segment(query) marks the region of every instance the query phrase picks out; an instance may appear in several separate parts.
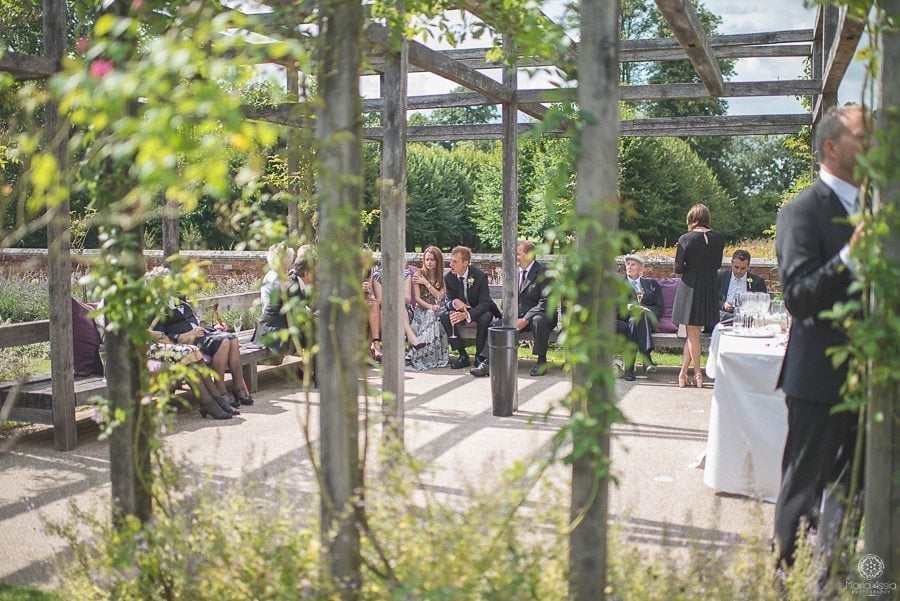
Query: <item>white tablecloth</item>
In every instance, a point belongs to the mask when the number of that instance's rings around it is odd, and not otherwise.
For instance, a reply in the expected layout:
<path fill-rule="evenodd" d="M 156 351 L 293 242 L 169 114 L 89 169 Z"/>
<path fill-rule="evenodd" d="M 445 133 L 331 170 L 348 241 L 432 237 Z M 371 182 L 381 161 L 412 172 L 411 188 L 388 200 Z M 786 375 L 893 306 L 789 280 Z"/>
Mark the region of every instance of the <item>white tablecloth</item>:
<path fill-rule="evenodd" d="M 718 491 L 747 495 L 775 502 L 780 484 L 782 454 L 787 432 L 787 411 L 783 393 L 775 388 L 785 349 L 776 338 L 743 338 L 714 331 L 706 371 L 715 381 L 711 410 L 704 476 L 704 483 Z"/>

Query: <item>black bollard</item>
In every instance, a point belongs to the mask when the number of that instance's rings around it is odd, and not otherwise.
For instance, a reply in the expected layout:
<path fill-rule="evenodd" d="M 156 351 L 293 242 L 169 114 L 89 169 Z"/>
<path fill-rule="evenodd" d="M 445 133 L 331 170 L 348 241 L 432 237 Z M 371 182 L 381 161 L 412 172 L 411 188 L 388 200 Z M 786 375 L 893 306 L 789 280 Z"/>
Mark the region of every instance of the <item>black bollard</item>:
<path fill-rule="evenodd" d="M 518 408 L 517 383 L 517 338 L 518 330 L 514 327 L 495 326 L 489 328 L 489 350 L 493 413 L 494 416 L 511 416 Z"/>

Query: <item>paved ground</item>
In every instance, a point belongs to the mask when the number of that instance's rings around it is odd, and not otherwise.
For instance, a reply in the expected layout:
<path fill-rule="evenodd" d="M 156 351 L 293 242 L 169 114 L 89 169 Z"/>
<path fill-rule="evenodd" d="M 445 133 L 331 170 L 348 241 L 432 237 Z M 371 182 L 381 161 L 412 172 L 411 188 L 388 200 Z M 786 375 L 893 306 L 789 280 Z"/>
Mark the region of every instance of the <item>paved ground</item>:
<path fill-rule="evenodd" d="M 678 547 L 689 541 L 709 546 L 733 544 L 737 534 L 765 535 L 770 531 L 773 507 L 742 497 L 719 495 L 702 484 L 702 470 L 692 465 L 705 448 L 711 389 L 676 388 L 674 370 L 661 369 L 659 373 L 630 384 L 619 379 L 617 386 L 628 423 L 614 428 L 613 465 L 620 484 L 611 493 L 611 514 L 630 540 L 651 548 Z M 526 459 L 542 451 L 566 416 L 557 403 L 569 389 L 568 379 L 557 369 L 538 379 L 527 376 L 532 363 L 522 361 L 519 376 L 519 412 L 511 418 L 492 417 L 489 378 L 478 379 L 447 369 L 424 373 L 409 373 L 406 382 L 406 440 L 414 456 L 434 462 L 430 483 L 445 490 L 467 490 L 492 481 L 490 475 L 517 459 Z M 109 484 L 107 444 L 97 440 L 97 429 L 89 423 L 80 427 L 78 449 L 68 453 L 55 452 L 49 433 L 26 436 L 0 451 L 0 582 L 47 586 L 54 560 L 64 549 L 61 541 L 44 532 L 44 519 L 58 520 L 67 515 L 70 502 L 102 512 L 108 511 Z M 175 430 L 164 437 L 168 450 L 194 468 L 227 480 L 252 476 L 312 492 L 314 487 L 299 425 L 305 418 L 305 395 L 280 379 L 266 379 L 264 374 L 255 406 L 245 408 L 242 416 L 228 421 L 202 420 L 196 412 L 177 416 Z M 314 422 L 317 409 L 317 395 L 313 393 L 308 408 Z M 532 420 L 554 406 L 546 422 Z M 554 476 L 565 482 L 568 471 L 559 467 Z M 370 382 L 378 384 L 377 373 L 370 373 Z"/>

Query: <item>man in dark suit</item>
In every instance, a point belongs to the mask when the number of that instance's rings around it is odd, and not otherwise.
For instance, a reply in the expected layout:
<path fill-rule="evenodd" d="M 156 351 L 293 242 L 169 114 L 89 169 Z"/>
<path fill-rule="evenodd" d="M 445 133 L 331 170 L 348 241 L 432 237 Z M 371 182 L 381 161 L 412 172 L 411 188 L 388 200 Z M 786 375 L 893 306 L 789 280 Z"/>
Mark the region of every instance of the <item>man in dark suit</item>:
<path fill-rule="evenodd" d="M 551 331 L 556 327 L 557 314 L 554 310 L 552 316 L 548 315 L 547 304 L 548 285 L 550 282 L 546 276 L 546 267 L 535 260 L 535 245 L 529 241 L 518 241 L 517 246 L 517 262 L 519 266 L 518 291 L 518 312 L 517 327 L 519 331 L 531 331 L 533 335 L 533 354 L 537 356 L 537 362 L 530 372 L 531 376 L 540 376 L 546 372 L 547 353 Z M 471 375 L 478 377 L 489 375 L 489 362 L 486 358 L 480 365 L 470 370 Z"/>
<path fill-rule="evenodd" d="M 469 324 L 476 324 L 476 366 L 486 359 L 485 348 L 489 328 L 495 317 L 500 317 L 500 311 L 491 298 L 487 275 L 480 269 L 470 266 L 471 250 L 464 246 L 457 246 L 451 251 L 450 271 L 445 274 L 446 295 L 443 310 L 440 315 L 441 321 L 450 338 L 451 347 L 458 352 L 458 358 L 449 365 L 453 369 L 462 369 L 471 365 L 462 337 L 453 338 L 454 328 L 464 327 Z"/>
<path fill-rule="evenodd" d="M 841 402 L 840 389 L 846 377 L 846 364 L 835 368 L 825 349 L 847 342 L 846 335 L 820 314 L 838 302 L 849 300 L 854 265 L 849 254 L 859 235 L 847 219 L 859 212 L 857 200 L 859 180 L 854 174 L 857 157 L 864 151 L 865 130 L 863 109 L 857 105 L 830 109 L 821 120 L 816 131 L 816 150 L 821 166 L 819 180 L 784 207 L 777 219 L 776 249 L 785 303 L 792 317 L 789 342 L 777 385 L 785 392 L 788 411 L 788 432 L 782 462 L 782 481 L 775 512 L 775 539 L 781 563 L 792 566 L 798 528 L 804 519 L 807 527 L 816 526 L 820 545 L 828 553 L 835 542 L 846 498 L 856 434 L 857 413 L 845 411 L 832 413 L 832 408 Z"/>
<path fill-rule="evenodd" d="M 629 314 L 617 316 L 617 332 L 625 336 L 636 344 L 639 353 L 644 357 L 644 370 L 648 373 L 654 373 L 658 370 L 651 357 L 653 346 L 652 338 L 653 324 L 657 323 L 663 312 L 663 299 L 661 287 L 655 279 L 641 277 L 643 270 L 643 258 L 634 254 L 625 256 L 626 273 L 624 277 L 629 286 L 633 291 L 633 296 L 641 310 L 641 315 L 636 317 Z M 636 358 L 634 353 L 629 348 L 624 354 L 625 381 L 632 381 L 636 379 L 634 367 Z"/>
<path fill-rule="evenodd" d="M 766 282 L 763 278 L 749 271 L 751 256 L 748 251 L 740 249 L 734 252 L 732 258 L 732 268 L 728 271 L 719 272 L 719 297 L 718 302 L 720 310 L 720 321 L 731 320 L 734 316 L 734 299 L 737 294 L 745 292 L 767 292 Z"/>

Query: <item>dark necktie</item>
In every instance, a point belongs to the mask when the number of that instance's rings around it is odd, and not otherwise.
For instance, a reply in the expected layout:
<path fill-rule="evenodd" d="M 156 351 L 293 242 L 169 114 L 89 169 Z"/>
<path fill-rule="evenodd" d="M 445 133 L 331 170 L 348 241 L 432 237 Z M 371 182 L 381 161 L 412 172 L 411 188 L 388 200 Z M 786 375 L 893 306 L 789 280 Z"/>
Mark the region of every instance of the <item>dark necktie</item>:
<path fill-rule="evenodd" d="M 527 274 L 527 270 L 523 269 L 521 271 L 520 277 L 519 290 L 520 292 L 524 290 L 526 283 Z"/>
<path fill-rule="evenodd" d="M 459 276 L 460 293 L 460 297 L 467 303 L 467 293 L 464 276 Z"/>

